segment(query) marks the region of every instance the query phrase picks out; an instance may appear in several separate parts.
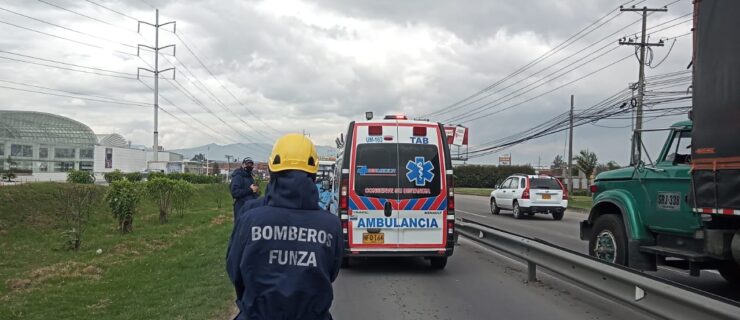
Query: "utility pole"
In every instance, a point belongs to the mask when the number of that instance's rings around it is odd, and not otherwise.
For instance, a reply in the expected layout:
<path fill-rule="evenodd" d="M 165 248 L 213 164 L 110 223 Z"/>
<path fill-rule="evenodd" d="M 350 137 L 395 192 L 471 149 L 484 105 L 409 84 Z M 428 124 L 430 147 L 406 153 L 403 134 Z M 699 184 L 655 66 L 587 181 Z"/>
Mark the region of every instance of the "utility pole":
<path fill-rule="evenodd" d="M 574 95 L 570 95 L 570 113 L 569 120 L 570 118 L 569 137 L 568 141 L 569 143 L 568 159 L 567 172 L 567 176 L 568 191 L 572 193 L 573 191 L 572 163 L 573 143 L 573 138 L 574 116 Z"/>
<path fill-rule="evenodd" d="M 140 73 L 142 70 L 150 72 L 154 75 L 154 119 L 153 142 L 153 161 L 158 162 L 158 151 L 159 147 L 158 140 L 158 111 L 159 107 L 158 103 L 159 97 L 158 93 L 159 89 L 158 83 L 160 73 L 169 71 L 173 71 L 173 80 L 175 77 L 175 67 L 162 70 L 159 70 L 158 60 L 159 51 L 171 47 L 173 50 L 173 57 L 176 53 L 176 46 L 173 44 L 162 47 L 159 46 L 159 28 L 171 24 L 173 25 L 173 32 L 176 32 L 176 22 L 172 21 L 161 24 L 159 22 L 159 10 L 156 8 L 155 23 L 153 24 L 143 21 L 138 21 L 137 30 L 140 34 L 140 27 L 142 23 L 154 27 L 155 31 L 155 43 L 154 47 L 141 44 L 137 45 L 137 56 L 139 56 L 141 47 L 144 47 L 154 51 L 154 57 L 155 61 L 153 70 L 142 68 L 137 68 L 137 79 L 140 79 Z"/>
<path fill-rule="evenodd" d="M 623 39 L 619 41 L 619 45 L 624 45 L 639 46 L 640 50 L 639 64 L 639 73 L 638 90 L 635 125 L 633 136 L 632 164 L 638 165 L 641 159 L 642 143 L 641 135 L 643 119 L 643 106 L 645 83 L 645 62 L 646 48 L 653 46 L 663 46 L 663 41 L 656 43 L 646 43 L 646 34 L 647 16 L 648 12 L 667 12 L 667 8 L 646 8 L 648 7 L 637 8 L 633 6 L 632 8 L 619 8 L 623 12 L 642 12 L 642 26 L 640 42 L 636 42 L 631 38 L 627 40 Z"/>
<path fill-rule="evenodd" d="M 226 179 L 228 180 L 230 179 L 231 171 L 231 159 L 234 158 L 232 155 L 225 155 L 225 157 L 227 160 L 227 175 Z"/>

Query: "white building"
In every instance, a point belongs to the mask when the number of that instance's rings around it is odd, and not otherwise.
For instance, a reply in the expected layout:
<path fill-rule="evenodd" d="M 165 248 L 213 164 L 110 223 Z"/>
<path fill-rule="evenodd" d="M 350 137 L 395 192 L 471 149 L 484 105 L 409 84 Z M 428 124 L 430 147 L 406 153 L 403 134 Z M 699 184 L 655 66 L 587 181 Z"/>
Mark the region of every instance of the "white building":
<path fill-rule="evenodd" d="M 153 151 L 134 147 L 119 134 L 108 134 L 96 135 L 87 125 L 65 117 L 41 112 L 13 111 L 0 110 L 0 172 L 13 172 L 19 181 L 66 181 L 67 172 L 73 170 L 81 170 L 95 173 L 97 179 L 102 179 L 103 173 L 119 170 L 123 172 L 141 172 L 148 169 L 169 172 L 183 172 L 183 155 L 160 150 L 158 157 L 160 161 L 153 163 Z"/>

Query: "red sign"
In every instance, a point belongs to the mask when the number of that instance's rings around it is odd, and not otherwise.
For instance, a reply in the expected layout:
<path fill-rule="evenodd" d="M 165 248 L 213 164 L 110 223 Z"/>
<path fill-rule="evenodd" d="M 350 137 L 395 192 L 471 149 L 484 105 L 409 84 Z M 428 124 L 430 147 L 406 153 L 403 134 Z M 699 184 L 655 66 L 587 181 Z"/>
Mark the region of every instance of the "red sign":
<path fill-rule="evenodd" d="M 469 130 L 467 127 L 459 126 L 446 126 L 444 127 L 447 138 L 447 143 L 455 145 L 468 145 L 469 134 Z"/>

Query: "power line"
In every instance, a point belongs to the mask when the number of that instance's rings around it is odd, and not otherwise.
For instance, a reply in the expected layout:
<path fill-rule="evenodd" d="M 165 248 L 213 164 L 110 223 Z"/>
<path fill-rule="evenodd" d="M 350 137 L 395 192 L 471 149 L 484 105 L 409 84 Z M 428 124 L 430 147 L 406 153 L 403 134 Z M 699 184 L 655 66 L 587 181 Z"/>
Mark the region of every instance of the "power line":
<path fill-rule="evenodd" d="M 423 115 L 426 116 L 441 115 L 459 108 L 461 104 L 465 103 L 474 98 L 484 93 L 506 81 L 520 74 L 548 58 L 558 52 L 566 48 L 585 36 L 611 21 L 622 13 L 619 13 L 610 19 L 579 37 L 578 36 L 586 31 L 619 9 L 615 8 L 587 26 L 539 57 L 516 70 L 510 74 L 481 90 L 457 102 L 430 113 Z M 626 4 L 634 1 L 630 1 L 624 4 Z"/>
<path fill-rule="evenodd" d="M 137 79 L 134 77 L 129 77 L 125 76 L 117 75 L 104 74 L 90 71 L 80 70 L 64 67 L 28 61 L 7 57 L 0 56 L 0 59 L 10 60 L 13 61 L 30 64 L 34 65 L 47 67 L 59 69 L 64 70 L 96 75 L 117 78 L 133 80 Z"/>
<path fill-rule="evenodd" d="M 137 21 L 139 20 L 131 16 L 121 12 L 102 5 L 96 2 L 89 0 L 85 0 L 85 1 L 94 5 L 100 7 L 104 9 L 115 13 L 135 21 Z"/>
<path fill-rule="evenodd" d="M 225 91 L 239 104 L 245 108 L 248 112 L 264 125 L 268 128 L 277 133 L 279 133 L 278 131 L 268 124 L 266 123 L 259 117 L 247 106 L 243 103 L 223 84 L 205 64 L 186 41 L 183 38 L 180 34 L 176 33 L 175 32 L 175 36 L 179 39 L 186 49 L 198 62 L 221 87 Z M 243 119 L 235 114 L 240 120 L 246 124 Z M 254 127 L 253 130 L 258 131 Z"/>
<path fill-rule="evenodd" d="M 77 30 L 67 27 L 51 22 L 41 19 L 32 17 L 15 11 L 0 7 L 0 11 L 1 10 L 12 13 L 19 16 L 49 25 L 69 31 L 104 41 L 135 49 L 136 47 L 131 45 L 119 42 L 101 37 L 85 32 Z"/>
<path fill-rule="evenodd" d="M 38 1 L 61 10 L 72 13 L 76 15 L 84 17 L 88 19 L 102 23 L 113 27 L 127 31 L 132 33 L 136 33 L 134 31 L 111 23 L 94 17 L 89 16 L 73 10 L 63 7 L 53 3 L 48 2 L 44 0 L 36 0 Z"/>
<path fill-rule="evenodd" d="M 123 54 L 128 55 L 135 56 L 135 54 L 114 49 L 104 47 L 68 38 L 41 31 L 35 29 L 24 27 L 19 25 L 4 21 L 0 20 L 0 23 L 8 25 L 25 30 L 64 40 L 91 47 L 106 50 L 112 51 Z"/>
<path fill-rule="evenodd" d="M 150 105 L 142 102 L 113 98 L 102 96 L 90 94 L 64 90 L 52 88 L 36 85 L 13 81 L 0 79 L 0 82 L 8 83 L 18 85 L 31 87 L 44 90 L 55 91 L 69 94 L 85 96 L 93 97 L 94 98 L 110 100 L 114 103 L 125 105 L 133 105 L 138 106 L 149 107 Z"/>
<path fill-rule="evenodd" d="M 92 98 L 83 97 L 68 95 L 52 93 L 45 92 L 27 89 L 17 88 L 5 86 L 0 86 L 0 88 L 11 90 L 27 92 L 47 95 L 61 97 L 78 99 L 99 102 L 108 103 L 122 105 L 132 105 L 142 107 L 149 107 L 136 104 L 129 103 L 123 102 L 110 101 Z"/>

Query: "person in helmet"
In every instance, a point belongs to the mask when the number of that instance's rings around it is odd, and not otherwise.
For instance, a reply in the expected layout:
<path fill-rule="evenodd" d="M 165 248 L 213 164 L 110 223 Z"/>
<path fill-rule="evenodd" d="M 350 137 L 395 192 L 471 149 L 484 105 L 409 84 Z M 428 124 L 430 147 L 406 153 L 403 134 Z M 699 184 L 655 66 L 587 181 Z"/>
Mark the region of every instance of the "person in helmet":
<path fill-rule="evenodd" d="M 232 174 L 232 178 L 230 188 L 231 194 L 234 200 L 233 208 L 235 221 L 236 221 L 237 215 L 244 203 L 257 197 L 259 189 L 255 183 L 252 173 L 254 163 L 251 158 L 247 157 L 242 162 L 242 167 L 236 170 Z"/>
<path fill-rule="evenodd" d="M 322 180 L 320 185 L 318 189 L 319 195 L 319 204 L 320 208 L 329 211 L 332 199 L 332 195 L 330 181 L 326 180 Z"/>
<path fill-rule="evenodd" d="M 318 193 L 314 183 L 318 166 L 318 158 L 315 147 L 307 137 L 299 134 L 289 134 L 280 138 L 275 144 L 269 158 L 270 181 L 263 205 L 240 213 L 235 223 L 227 253 L 227 271 L 236 291 L 236 303 L 240 311 L 235 319 L 331 319 L 330 310 L 333 299 L 332 284 L 337 277 L 340 269 L 343 249 L 340 220 L 318 206 Z"/>

